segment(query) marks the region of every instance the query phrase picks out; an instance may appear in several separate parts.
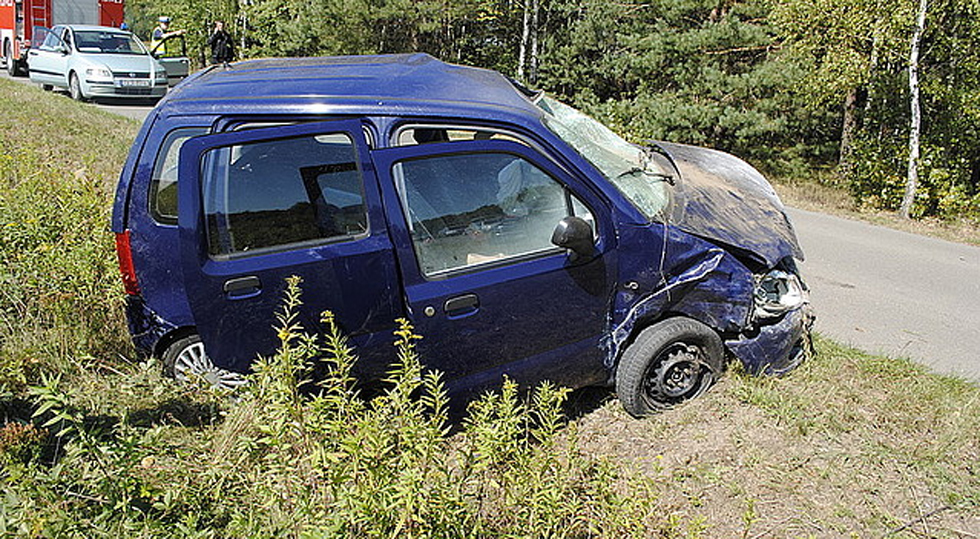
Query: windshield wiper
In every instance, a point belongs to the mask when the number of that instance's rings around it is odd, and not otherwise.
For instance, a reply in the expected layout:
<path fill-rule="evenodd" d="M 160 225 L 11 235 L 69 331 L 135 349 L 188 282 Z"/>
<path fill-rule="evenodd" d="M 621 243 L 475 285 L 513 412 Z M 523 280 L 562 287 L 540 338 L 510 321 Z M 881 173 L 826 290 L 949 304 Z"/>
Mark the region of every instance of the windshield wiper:
<path fill-rule="evenodd" d="M 617 178 L 621 178 L 625 176 L 630 176 L 643 173 L 642 174 L 665 182 L 672 186 L 676 185 L 674 177 L 671 175 L 659 172 L 652 172 L 645 168 L 634 166 L 618 175 Z"/>

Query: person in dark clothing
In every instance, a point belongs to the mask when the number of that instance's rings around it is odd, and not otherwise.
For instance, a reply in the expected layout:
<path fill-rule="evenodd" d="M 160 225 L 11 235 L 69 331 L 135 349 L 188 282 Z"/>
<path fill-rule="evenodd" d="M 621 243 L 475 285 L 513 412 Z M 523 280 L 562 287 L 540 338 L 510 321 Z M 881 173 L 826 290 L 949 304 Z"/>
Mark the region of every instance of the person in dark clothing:
<path fill-rule="evenodd" d="M 224 25 L 222 21 L 216 21 L 214 31 L 209 38 L 207 42 L 211 49 L 211 60 L 212 64 L 223 64 L 232 61 L 234 55 L 232 38 L 228 32 L 224 30 Z"/>

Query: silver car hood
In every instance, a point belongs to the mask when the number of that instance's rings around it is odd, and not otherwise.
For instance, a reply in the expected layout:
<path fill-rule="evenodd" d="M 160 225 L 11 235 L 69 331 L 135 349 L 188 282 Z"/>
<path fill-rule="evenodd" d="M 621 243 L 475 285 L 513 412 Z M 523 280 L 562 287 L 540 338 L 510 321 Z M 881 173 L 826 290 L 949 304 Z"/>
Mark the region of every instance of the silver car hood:
<path fill-rule="evenodd" d="M 158 69 L 163 70 L 162 66 L 158 67 L 157 61 L 151 57 L 144 55 L 102 54 L 91 54 L 83 56 L 86 61 L 94 65 L 101 65 L 106 67 L 114 73 L 124 76 L 128 73 L 133 72 L 145 73 L 148 72 L 152 73 Z"/>
<path fill-rule="evenodd" d="M 680 173 L 674 189 L 674 198 L 668 217 L 669 223 L 689 233 L 715 241 L 749 255 L 771 268 L 788 256 L 803 260 L 804 256 L 794 229 L 785 212 L 784 207 L 771 185 L 757 170 L 743 160 L 724 152 L 692 146 L 662 142 L 655 143 L 672 158 Z"/>

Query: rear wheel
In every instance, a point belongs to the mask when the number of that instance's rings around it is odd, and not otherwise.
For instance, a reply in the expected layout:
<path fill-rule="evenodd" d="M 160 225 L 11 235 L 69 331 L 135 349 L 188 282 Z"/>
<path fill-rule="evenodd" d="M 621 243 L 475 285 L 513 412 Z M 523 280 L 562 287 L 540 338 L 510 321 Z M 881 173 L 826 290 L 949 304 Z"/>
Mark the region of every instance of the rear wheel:
<path fill-rule="evenodd" d="M 625 409 L 635 417 L 643 417 L 699 396 L 711 386 L 722 370 L 724 350 L 720 336 L 709 327 L 693 319 L 678 317 L 664 320 L 643 330 L 623 354 L 616 372 L 616 391 Z"/>
<path fill-rule="evenodd" d="M 183 382 L 190 382 L 203 381 L 213 386 L 230 390 L 239 387 L 247 381 L 241 374 L 229 371 L 216 367 L 208 356 L 198 335 L 195 334 L 179 339 L 166 348 L 161 358 L 164 368 L 164 374 Z"/>
<path fill-rule="evenodd" d="M 69 91 L 71 98 L 77 101 L 84 101 L 85 97 L 82 92 L 79 79 L 76 73 L 72 72 L 69 79 Z"/>

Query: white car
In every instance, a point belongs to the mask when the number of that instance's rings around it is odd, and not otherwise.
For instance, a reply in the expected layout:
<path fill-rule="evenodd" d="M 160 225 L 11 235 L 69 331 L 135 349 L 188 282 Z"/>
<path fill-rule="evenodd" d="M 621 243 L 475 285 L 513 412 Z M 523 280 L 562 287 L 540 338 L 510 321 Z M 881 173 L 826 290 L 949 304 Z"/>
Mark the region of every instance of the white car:
<path fill-rule="evenodd" d="M 30 80 L 48 90 L 57 88 L 68 90 L 72 98 L 79 100 L 102 98 L 126 98 L 159 99 L 166 94 L 168 86 L 167 72 L 161 64 L 153 58 L 139 39 L 129 32 L 109 27 L 77 25 L 59 25 L 52 28 L 35 28 L 33 44 L 28 55 L 28 65 Z"/>

